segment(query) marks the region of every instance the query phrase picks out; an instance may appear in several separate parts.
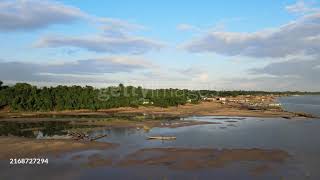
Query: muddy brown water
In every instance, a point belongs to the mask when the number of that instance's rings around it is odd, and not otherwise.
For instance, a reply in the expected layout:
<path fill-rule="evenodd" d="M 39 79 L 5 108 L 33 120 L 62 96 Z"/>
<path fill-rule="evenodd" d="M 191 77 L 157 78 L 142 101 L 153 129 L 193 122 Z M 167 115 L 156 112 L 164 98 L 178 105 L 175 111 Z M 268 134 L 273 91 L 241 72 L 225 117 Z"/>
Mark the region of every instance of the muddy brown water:
<path fill-rule="evenodd" d="M 90 132 L 90 136 L 95 136 L 101 134 L 109 135 L 97 141 L 121 144 L 117 148 L 105 150 L 90 150 L 68 153 L 58 156 L 49 156 L 49 165 L 10 165 L 8 160 L 0 160 L 0 179 L 247 179 L 316 179 L 320 179 L 320 144 L 318 138 L 320 134 L 320 119 L 299 119 L 235 117 L 197 116 L 183 118 L 189 120 L 212 122 L 218 122 L 214 124 L 209 124 L 175 128 L 153 128 L 147 132 L 142 129 L 130 128 L 103 128 Z M 35 123 L 26 123 L 7 121 L 0 121 L 0 134 L 5 136 L 9 134 L 34 138 L 45 136 L 65 134 L 65 130 L 76 128 L 93 128 L 86 126 L 75 126 L 69 121 L 46 121 Z M 148 141 L 145 137 L 154 135 L 173 136 L 178 138 L 174 141 Z M 80 119 L 85 122 L 85 117 Z"/>

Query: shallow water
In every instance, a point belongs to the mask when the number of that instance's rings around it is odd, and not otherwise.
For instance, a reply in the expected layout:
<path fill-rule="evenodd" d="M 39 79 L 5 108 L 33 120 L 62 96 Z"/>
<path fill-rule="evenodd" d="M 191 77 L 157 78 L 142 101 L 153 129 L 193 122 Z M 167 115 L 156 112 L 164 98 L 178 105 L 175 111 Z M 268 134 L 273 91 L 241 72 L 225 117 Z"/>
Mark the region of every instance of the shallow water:
<path fill-rule="evenodd" d="M 303 112 L 312 114 L 316 116 L 320 117 L 320 96 L 318 95 L 307 95 L 305 96 L 295 96 L 281 97 L 280 96 L 279 101 L 286 110 L 293 112 Z"/>
<path fill-rule="evenodd" d="M 92 128 L 97 126 L 81 125 L 77 125 L 72 123 L 72 121 L 61 121 L 55 120 L 51 121 L 45 120 L 47 121 L 28 122 L 14 121 L 10 120 L 8 121 L 0 121 L 0 136 L 14 136 L 32 138 L 39 138 L 48 136 L 59 135 L 66 135 L 68 130 L 86 128 Z"/>
<path fill-rule="evenodd" d="M 22 165 L 8 165 L 9 161 L 0 161 L 0 179 L 21 179 L 21 177 L 30 177 L 29 179 L 100 179 L 104 178 L 113 179 L 227 179 L 320 179 L 320 172 L 318 171 L 320 166 L 320 145 L 318 138 L 320 135 L 320 123 L 319 119 L 299 119 L 263 118 L 223 117 L 205 116 L 199 117 L 198 116 L 185 118 L 185 120 L 190 120 L 214 122 L 220 124 L 213 124 L 199 125 L 176 128 L 154 128 L 147 132 L 141 129 L 129 128 L 108 128 L 95 131 L 90 134 L 92 136 L 99 134 L 108 134 L 108 136 L 98 140 L 106 142 L 118 143 L 121 145 L 115 149 L 102 151 L 92 150 L 66 154 L 60 157 L 49 157 L 49 165 L 34 166 Z M 287 152 L 291 157 L 283 163 L 271 162 L 264 162 L 248 160 L 235 160 L 230 163 L 220 167 L 210 167 L 188 170 L 171 168 L 170 164 L 158 165 L 136 165 L 123 167 L 117 164 L 123 160 L 129 155 L 144 148 L 165 148 L 169 147 L 199 149 L 206 148 L 211 148 L 214 150 L 231 150 L 240 149 L 245 151 L 254 148 L 264 151 L 273 150 L 279 150 Z M 113 164 L 93 167 L 86 166 L 89 156 L 99 153 L 103 157 L 113 159 Z M 153 135 L 174 136 L 178 138 L 174 141 L 148 141 L 145 137 Z M 259 174 L 253 174 L 251 170 L 262 163 L 272 167 L 272 169 Z M 7 125 L 0 123 L 2 129 Z M 80 158 L 72 158 L 76 156 Z"/>
<path fill-rule="evenodd" d="M 249 179 L 298 179 L 312 179 L 316 180 L 320 179 L 320 144 L 318 138 L 320 134 L 320 119 L 295 119 L 240 117 L 194 116 L 183 119 L 216 123 L 175 128 L 153 128 L 147 132 L 142 129 L 130 128 L 113 128 L 107 127 L 92 131 L 88 134 L 92 137 L 102 134 L 109 135 L 97 141 L 108 142 L 120 144 L 118 148 L 106 150 L 90 150 L 68 153 L 61 156 L 49 156 L 49 165 L 9 165 L 9 160 L 0 162 L 0 179 L 137 179 Z M 65 135 L 70 130 L 90 128 L 95 126 L 74 125 L 73 121 L 84 121 L 111 118 L 118 118 L 114 115 L 108 116 L 88 116 L 44 117 L 43 121 L 26 122 L 0 121 L 0 135 L 5 136 L 10 135 L 37 138 L 56 135 Z M 287 111 L 300 111 L 320 116 L 320 96 L 293 96 L 291 97 L 282 97 L 278 99 Z M 272 151 L 285 153 L 291 156 L 282 162 L 275 161 L 270 158 L 265 159 L 256 154 L 263 153 Z M 183 153 L 182 157 L 176 157 L 180 153 L 171 155 L 167 152 L 162 159 L 155 156 L 154 148 L 167 148 L 169 147 Z M 142 157 L 138 156 L 138 160 L 146 158 L 149 160 L 127 166 L 120 165 L 137 152 L 142 152 Z M 174 141 L 151 141 L 145 139 L 152 135 L 174 136 L 178 138 Z M 106 163 L 92 165 L 90 159 L 96 162 L 100 158 L 113 160 Z M 217 154 L 209 155 L 199 154 L 198 151 L 204 151 L 208 148 Z M 142 119 L 141 115 L 121 117 L 130 120 Z M 171 120 L 161 117 L 143 117 L 154 119 L 163 119 L 165 124 Z M 192 165 L 192 169 L 183 169 L 183 163 Z M 214 165 L 205 165 L 218 161 L 222 164 Z M 246 155 L 239 156 L 239 150 Z M 143 148 L 152 153 L 144 153 Z M 221 156 L 224 152 L 228 156 Z M 177 165 L 176 161 L 183 162 Z"/>

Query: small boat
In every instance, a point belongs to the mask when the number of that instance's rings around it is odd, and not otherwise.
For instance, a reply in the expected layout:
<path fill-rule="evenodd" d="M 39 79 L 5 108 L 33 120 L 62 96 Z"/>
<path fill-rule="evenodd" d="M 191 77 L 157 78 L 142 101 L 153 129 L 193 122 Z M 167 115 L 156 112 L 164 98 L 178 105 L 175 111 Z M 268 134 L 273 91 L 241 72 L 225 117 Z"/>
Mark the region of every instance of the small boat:
<path fill-rule="evenodd" d="M 174 136 L 150 136 L 146 138 L 149 140 L 176 140 L 176 137 Z"/>

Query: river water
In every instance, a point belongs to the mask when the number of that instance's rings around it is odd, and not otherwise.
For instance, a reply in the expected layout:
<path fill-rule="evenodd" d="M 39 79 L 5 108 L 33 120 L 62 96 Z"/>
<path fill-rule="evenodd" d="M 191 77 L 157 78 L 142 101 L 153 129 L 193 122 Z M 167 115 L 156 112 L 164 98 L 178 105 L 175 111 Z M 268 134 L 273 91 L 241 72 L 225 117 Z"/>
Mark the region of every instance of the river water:
<path fill-rule="evenodd" d="M 300 118 L 294 119 L 272 118 L 205 116 L 192 116 L 184 119 L 190 120 L 210 122 L 215 124 L 208 124 L 174 128 L 153 128 L 149 131 L 133 128 L 108 128 L 95 131 L 90 135 L 101 134 L 109 134 L 98 141 L 116 143 L 121 145 L 113 150 L 90 150 L 70 153 L 57 157 L 49 157 L 49 164 L 41 166 L 15 165 L 8 165 L 9 161 L 0 160 L 0 179 L 122 179 L 238 179 L 266 179 L 291 179 L 295 180 L 312 179 L 316 180 L 320 179 L 320 140 L 320 119 L 306 119 Z M 297 110 L 317 114 L 318 97 L 302 97 L 288 97 L 280 99 L 281 103 L 286 106 L 287 110 Z M 85 164 L 91 156 L 97 154 L 105 158 L 111 158 L 113 163 L 89 167 Z M 146 137 L 155 135 L 174 136 L 178 139 L 172 141 L 154 141 L 146 140 Z M 25 126 L 2 121 L 2 136 L 9 132 L 3 127 L 16 127 Z M 171 152 L 164 151 L 160 157 L 158 148 L 172 148 Z M 66 128 L 60 123 L 53 123 L 45 126 L 61 127 Z M 281 159 L 280 154 L 288 154 L 288 158 Z M 133 154 L 136 161 L 127 161 Z M 54 134 L 54 132 L 44 128 L 44 132 Z M 31 135 L 27 133 L 21 134 L 15 131 L 15 135 Z M 216 153 L 208 156 L 207 151 Z"/>
<path fill-rule="evenodd" d="M 303 112 L 312 114 L 318 116 L 320 116 L 320 96 L 312 95 L 307 95 L 305 96 L 297 96 L 281 97 L 280 96 L 279 101 L 286 110 L 294 112 Z"/>

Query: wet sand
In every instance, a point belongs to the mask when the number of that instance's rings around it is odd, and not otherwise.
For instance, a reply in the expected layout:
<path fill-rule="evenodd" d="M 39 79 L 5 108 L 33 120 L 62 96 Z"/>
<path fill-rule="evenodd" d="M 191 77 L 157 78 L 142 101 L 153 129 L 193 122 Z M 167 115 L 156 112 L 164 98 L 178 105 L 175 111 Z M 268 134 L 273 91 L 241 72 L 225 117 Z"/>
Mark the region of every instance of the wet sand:
<path fill-rule="evenodd" d="M 119 112 L 124 113 L 137 113 L 142 112 L 140 113 L 155 114 L 165 114 L 181 116 L 190 116 L 194 115 L 199 116 L 229 116 L 252 117 L 281 117 L 285 116 L 294 117 L 295 115 L 291 113 L 280 110 L 253 110 L 243 109 L 235 107 L 214 102 L 202 102 L 199 104 L 189 104 L 181 106 L 175 107 L 164 108 L 152 107 L 141 107 L 136 109 L 132 108 L 123 109 Z"/>
<path fill-rule="evenodd" d="M 222 168 L 233 163 L 242 162 L 260 162 L 259 166 L 252 168 L 257 173 L 265 171 L 270 164 L 276 164 L 280 165 L 290 158 L 290 156 L 287 152 L 280 150 L 249 149 L 199 149 L 177 148 L 151 148 L 147 149 L 142 149 L 128 156 L 118 164 L 123 167 L 134 166 L 165 166 L 172 169 L 183 170 L 196 170 L 208 168 Z"/>
<path fill-rule="evenodd" d="M 69 140 L 39 140 L 27 138 L 13 137 L 0 137 L 0 160 L 8 160 L 8 158 L 16 158 L 35 157 L 39 157 L 49 155 L 61 155 L 70 152 L 86 150 L 91 149 L 95 149 L 100 150 L 114 148 L 118 146 L 117 144 L 101 142 L 84 142 Z"/>
<path fill-rule="evenodd" d="M 113 158 L 106 158 L 99 154 L 95 154 L 91 155 L 87 158 L 88 162 L 84 164 L 86 166 L 91 168 L 100 167 L 111 166 L 113 162 L 112 159 Z"/>

